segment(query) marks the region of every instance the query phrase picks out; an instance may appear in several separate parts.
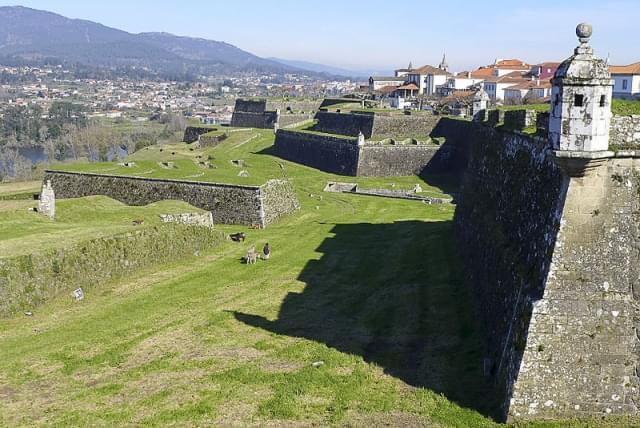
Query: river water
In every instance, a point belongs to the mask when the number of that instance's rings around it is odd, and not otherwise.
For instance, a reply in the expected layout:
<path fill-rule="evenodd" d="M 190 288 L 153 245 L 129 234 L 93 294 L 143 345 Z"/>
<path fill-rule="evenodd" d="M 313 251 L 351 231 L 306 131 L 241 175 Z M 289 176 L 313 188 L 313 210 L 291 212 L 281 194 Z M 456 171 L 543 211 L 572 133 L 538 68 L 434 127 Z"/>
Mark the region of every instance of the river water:
<path fill-rule="evenodd" d="M 17 148 L 18 153 L 23 157 L 30 161 L 34 165 L 50 160 L 44 147 L 40 146 L 28 146 L 26 147 L 21 147 Z M 119 159 L 124 159 L 129 154 L 127 148 L 123 146 L 117 146 L 109 149 L 107 156 L 108 161 L 111 161 Z M 12 170 L 12 165 L 8 163 L 9 161 L 0 157 L 0 172 L 6 172 Z M 95 155 L 90 157 L 90 161 L 97 161 L 99 156 Z M 65 157 L 65 160 L 73 159 L 73 155 L 69 154 Z M 15 149 L 6 149 L 9 150 L 17 150 Z"/>

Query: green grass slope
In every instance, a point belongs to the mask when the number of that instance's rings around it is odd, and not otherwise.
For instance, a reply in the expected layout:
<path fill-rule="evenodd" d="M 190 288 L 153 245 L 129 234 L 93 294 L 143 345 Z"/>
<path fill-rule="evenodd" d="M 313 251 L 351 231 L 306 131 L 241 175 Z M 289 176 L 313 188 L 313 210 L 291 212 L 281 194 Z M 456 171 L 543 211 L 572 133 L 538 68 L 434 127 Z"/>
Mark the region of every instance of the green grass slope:
<path fill-rule="evenodd" d="M 463 287 L 460 262 L 456 259 L 452 239 L 453 204 L 427 205 L 420 202 L 321 192 L 327 180 L 356 181 L 366 187 L 411 188 L 418 182 L 432 195 L 442 195 L 442 191 L 413 176 L 386 179 L 338 177 L 277 159 L 265 154 L 273 140 L 272 134 L 261 132 L 251 141 L 228 142 L 207 152 L 223 162 L 208 177 L 215 182 L 235 178 L 236 167 L 224 161 L 240 158 L 247 160 L 252 178 L 264 180 L 284 173 L 295 185 L 303 209 L 264 230 L 248 230 L 241 227 L 220 226 L 225 232 L 246 231 L 249 240 L 243 243 L 226 242 L 223 246 L 189 259 L 177 261 L 160 269 L 148 270 L 98 289 L 88 289 L 81 303 L 60 297 L 36 310 L 33 317 L 18 316 L 0 321 L 0 426 L 248 426 L 403 426 L 488 427 L 497 425 L 485 416 L 494 404 L 482 377 L 480 346 L 468 288 Z M 270 260 L 247 266 L 240 260 L 250 246 L 260 248 L 267 240 L 274 249 Z M 89 222 L 79 211 L 92 197 L 59 204 L 60 215 L 81 224 Z M 630 426 L 635 420 L 612 419 L 605 423 L 595 420 L 542 424 L 537 426 Z M 108 169 L 115 165 L 81 165 L 81 169 Z M 132 155 L 136 162 L 145 162 L 146 153 Z M 95 217 L 108 208 L 95 206 Z M 192 156 L 187 148 L 181 155 Z"/>

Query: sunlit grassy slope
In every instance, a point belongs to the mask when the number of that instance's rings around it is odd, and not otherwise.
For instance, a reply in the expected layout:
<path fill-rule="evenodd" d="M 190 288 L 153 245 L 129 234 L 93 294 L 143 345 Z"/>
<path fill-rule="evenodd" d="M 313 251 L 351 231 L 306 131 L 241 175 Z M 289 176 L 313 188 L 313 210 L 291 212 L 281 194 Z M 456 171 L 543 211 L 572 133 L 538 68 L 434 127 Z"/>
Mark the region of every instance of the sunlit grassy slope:
<path fill-rule="evenodd" d="M 442 195 L 442 190 L 414 177 L 380 179 L 340 178 L 263 154 L 274 139 L 268 131 L 247 131 L 242 139 L 227 142 L 202 154 L 211 154 L 219 168 L 205 173 L 211 181 L 239 180 L 236 168 L 228 160 L 243 158 L 255 183 L 284 173 L 295 184 L 303 209 L 264 230 L 249 230 L 235 226 L 220 226 L 225 232 L 246 231 L 249 240 L 240 244 L 229 241 L 216 250 L 137 274 L 99 289 L 87 289 L 84 301 L 72 302 L 65 296 L 37 309 L 32 317 L 19 316 L 0 321 L 0 425 L 9 426 L 245 426 L 249 425 L 286 426 L 425 426 L 468 427 L 496 426 L 486 415 L 494 405 L 482 376 L 477 321 L 472 314 L 470 293 L 461 280 L 461 263 L 456 259 L 452 241 L 453 204 L 427 205 L 420 202 L 321 192 L 328 180 L 357 181 L 368 187 L 410 189 L 418 182 L 431 194 Z M 156 213 L 156 207 L 141 207 L 135 212 L 101 197 L 59 202 L 60 222 L 96 230 L 129 223 L 132 217 Z M 245 266 L 240 259 L 251 245 L 259 248 L 268 241 L 273 248 L 272 259 Z M 165 159 L 156 148 L 132 156 L 143 171 L 146 167 L 163 177 L 164 171 L 152 165 Z M 113 164 L 76 166 L 80 170 L 127 172 Z M 187 165 L 197 153 L 176 145 L 176 158 Z M 556 423 L 547 426 L 604 426 L 600 420 Z M 635 421 L 618 419 L 607 422 L 608 426 L 630 425 Z M 52 233 L 47 229 L 28 233 L 29 240 Z M 177 179 L 199 171 L 174 170 Z M 27 228 L 5 226 L 5 232 Z"/>

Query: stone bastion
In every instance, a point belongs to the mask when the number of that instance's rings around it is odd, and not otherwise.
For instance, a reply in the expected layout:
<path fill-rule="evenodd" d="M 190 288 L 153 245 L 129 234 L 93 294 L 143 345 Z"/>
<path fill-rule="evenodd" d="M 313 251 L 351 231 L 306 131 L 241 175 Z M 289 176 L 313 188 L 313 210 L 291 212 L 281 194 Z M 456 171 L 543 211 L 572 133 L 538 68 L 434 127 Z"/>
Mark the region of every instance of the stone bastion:
<path fill-rule="evenodd" d="M 94 195 L 105 195 L 129 205 L 144 205 L 163 200 L 181 200 L 194 206 L 211 212 L 215 223 L 268 226 L 282 216 L 296 211 L 300 206 L 292 185 L 286 180 L 271 180 L 260 186 L 251 186 L 180 180 L 148 178 L 62 171 L 46 170 L 44 178 L 45 182 L 50 180 L 57 198 L 76 198 Z"/>

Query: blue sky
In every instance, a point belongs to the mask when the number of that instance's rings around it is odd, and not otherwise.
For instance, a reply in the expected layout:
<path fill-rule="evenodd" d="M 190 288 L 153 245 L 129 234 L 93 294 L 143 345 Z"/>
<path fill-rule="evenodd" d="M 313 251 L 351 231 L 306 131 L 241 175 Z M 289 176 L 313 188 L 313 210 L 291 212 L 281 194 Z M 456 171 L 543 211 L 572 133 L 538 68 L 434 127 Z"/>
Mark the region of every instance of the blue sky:
<path fill-rule="evenodd" d="M 451 68 L 458 71 L 490 63 L 496 58 L 519 58 L 532 63 L 548 60 L 560 60 L 570 55 L 577 42 L 574 32 L 575 25 L 583 20 L 594 25 L 593 46 L 600 57 L 610 56 L 612 64 L 624 64 L 640 61 L 639 35 L 635 32 L 640 22 L 640 6 L 637 0 L 537 0 L 533 2 L 501 1 L 434 1 L 430 0 L 402 2 L 387 0 L 234 0 L 188 0 L 167 2 L 160 0 L 112 0 L 108 1 L 74 0 L 24 0 L 20 3 L 0 1 L 0 5 L 20 5 L 56 12 L 71 18 L 87 19 L 131 32 L 158 31 L 224 41 L 261 56 L 302 60 L 355 69 L 391 69 L 406 65 L 411 60 L 413 65 L 438 64 L 444 50 Z"/>

